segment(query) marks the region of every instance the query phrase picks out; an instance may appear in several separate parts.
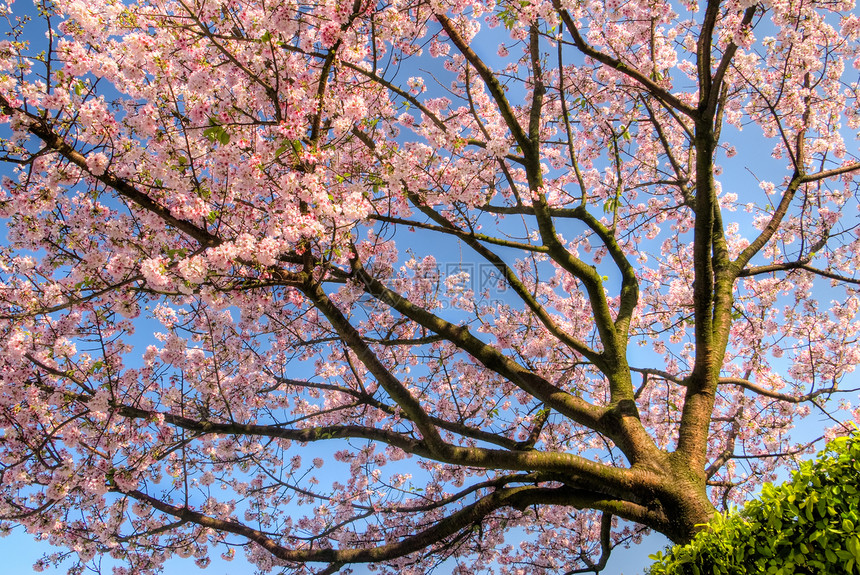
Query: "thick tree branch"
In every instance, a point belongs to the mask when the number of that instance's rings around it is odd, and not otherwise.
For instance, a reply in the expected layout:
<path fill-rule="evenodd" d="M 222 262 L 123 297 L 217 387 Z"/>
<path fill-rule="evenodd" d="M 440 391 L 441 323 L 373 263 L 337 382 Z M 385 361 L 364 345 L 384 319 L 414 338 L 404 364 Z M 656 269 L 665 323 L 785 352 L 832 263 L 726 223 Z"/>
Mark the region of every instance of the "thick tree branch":
<path fill-rule="evenodd" d="M 45 145 L 82 170 L 88 175 L 113 189 L 121 196 L 131 201 L 143 209 L 157 216 L 169 226 L 176 228 L 199 242 L 202 247 L 214 247 L 221 244 L 221 239 L 193 222 L 173 216 L 169 209 L 157 203 L 126 180 L 118 177 L 108 170 L 99 175 L 93 174 L 88 168 L 85 157 L 71 146 L 58 134 L 53 129 L 47 120 L 36 115 L 12 107 L 6 98 L 0 94 L 0 110 L 3 114 L 19 116 L 29 132 L 42 140 Z"/>
<path fill-rule="evenodd" d="M 155 509 L 178 519 L 223 532 L 241 536 L 263 547 L 274 556 L 284 561 L 342 563 L 360 563 L 379 562 L 403 556 L 438 544 L 462 530 L 480 522 L 492 512 L 506 507 L 521 510 L 534 505 L 560 505 L 578 508 L 607 506 L 619 511 L 619 515 L 626 518 L 633 514 L 638 518 L 645 516 L 665 520 L 656 512 L 634 505 L 605 500 L 587 492 L 566 487 L 553 488 L 529 486 L 498 489 L 463 508 L 440 520 L 430 527 L 396 542 L 365 549 L 290 548 L 281 544 L 265 533 L 232 519 L 221 519 L 212 517 L 186 507 L 166 502 L 138 490 L 131 490 L 122 493 Z"/>
<path fill-rule="evenodd" d="M 437 430 L 420 404 L 397 378 L 383 365 L 349 321 L 327 296 L 319 284 L 307 282 L 301 289 L 305 294 L 326 317 L 344 342 L 376 378 L 379 383 L 397 404 L 401 406 L 420 431 L 429 449 L 434 452 L 442 452 L 445 445 Z"/>
<path fill-rule="evenodd" d="M 723 92 L 723 84 L 725 76 L 738 49 L 738 45 L 731 41 L 726 47 L 720 62 L 715 72 L 711 81 L 710 94 L 708 95 L 706 116 L 717 113 L 720 96 Z M 740 28 L 744 29 L 750 25 L 758 7 L 756 3 L 744 10 L 744 15 L 740 24 Z M 709 36 L 713 34 L 713 24 L 710 23 L 709 16 L 711 12 L 710 2 L 706 14 L 706 24 Z M 720 2 L 712 2 L 718 6 Z M 718 116 L 717 121 L 722 121 Z M 700 39 L 705 37 L 704 33 Z"/>
<path fill-rule="evenodd" d="M 516 450 L 521 449 L 520 444 L 514 440 L 460 423 L 450 421 L 430 414 L 429 418 L 433 425 L 461 436 L 496 445 L 509 450 Z M 370 406 L 392 416 L 396 415 L 406 420 L 411 421 L 408 415 L 401 410 L 382 402 L 367 394 L 349 388 L 326 384 L 307 382 L 292 383 L 312 389 L 316 389 L 347 394 L 357 399 L 363 404 Z M 284 380 L 289 382 L 295 380 Z"/>
<path fill-rule="evenodd" d="M 417 323 L 457 345 L 472 355 L 489 369 L 503 376 L 557 410 L 586 425 L 598 425 L 605 411 L 559 389 L 505 356 L 496 349 L 473 336 L 466 327 L 454 325 L 420 307 L 413 304 L 368 274 L 358 260 L 352 260 L 355 276 L 365 287 L 365 291 Z"/>
<path fill-rule="evenodd" d="M 465 41 L 455 28 L 455 24 L 445 14 L 435 14 L 436 17 L 443 29 L 460 52 L 475 69 L 481 77 L 498 107 L 499 112 L 518 144 L 525 150 L 531 147 L 531 142 L 526 132 L 519 123 L 511 106 L 505 94 L 504 88 L 500 83 L 493 72 Z"/>
<path fill-rule="evenodd" d="M 736 278 L 740 272 L 749 262 L 770 240 L 779 228 L 796 194 L 802 183 L 802 174 L 795 173 L 791 180 L 788 184 L 776 209 L 767 224 L 757 237 L 739 254 L 733 263 L 734 271 Z"/>

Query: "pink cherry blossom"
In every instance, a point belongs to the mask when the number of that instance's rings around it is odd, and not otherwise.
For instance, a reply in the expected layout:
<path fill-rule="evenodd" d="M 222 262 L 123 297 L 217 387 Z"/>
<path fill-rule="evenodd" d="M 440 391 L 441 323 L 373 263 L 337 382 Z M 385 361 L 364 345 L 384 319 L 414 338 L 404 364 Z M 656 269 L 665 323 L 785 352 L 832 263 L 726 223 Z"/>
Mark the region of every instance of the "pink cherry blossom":
<path fill-rule="evenodd" d="M 9 35 L 0 45 L 0 116 L 4 166 L 0 213 L 8 232 L 0 250 L 0 530 L 15 525 L 72 553 L 73 569 L 96 568 L 103 556 L 117 562 L 116 573 L 155 574 L 174 556 L 206 566 L 214 555 L 248 562 L 261 572 L 332 573 L 362 562 L 383 573 L 425 573 L 444 563 L 457 573 L 527 574 L 599 571 L 611 551 L 655 531 L 685 542 L 715 513 L 741 502 L 832 435 L 849 433 L 860 420 L 855 370 L 860 361 L 858 175 L 860 25 L 850 0 L 667 2 L 662 0 L 371 2 L 215 2 L 56 0 L 34 21 L 15 21 L 17 6 L 0 6 Z M 59 552 L 37 563 L 38 570 L 63 561 Z"/>

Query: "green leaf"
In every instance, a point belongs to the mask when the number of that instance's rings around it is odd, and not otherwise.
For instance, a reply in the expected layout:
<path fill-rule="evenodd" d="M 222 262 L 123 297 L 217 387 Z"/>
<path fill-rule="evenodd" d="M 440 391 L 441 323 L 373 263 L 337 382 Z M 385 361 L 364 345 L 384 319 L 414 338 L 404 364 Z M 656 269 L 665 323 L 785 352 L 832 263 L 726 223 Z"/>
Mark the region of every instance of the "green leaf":
<path fill-rule="evenodd" d="M 846 543 L 847 550 L 853 555 L 853 558 L 856 563 L 860 563 L 860 538 L 856 535 L 852 535 L 854 536 L 849 537 Z"/>
<path fill-rule="evenodd" d="M 218 139 L 219 130 L 223 129 L 218 126 L 214 126 L 203 130 L 203 136 L 213 142 Z"/>
<path fill-rule="evenodd" d="M 215 124 L 203 131 L 203 135 L 213 143 L 218 142 L 225 146 L 230 140 L 230 135 L 221 125 Z M 212 123 L 211 118 L 209 123 Z"/>

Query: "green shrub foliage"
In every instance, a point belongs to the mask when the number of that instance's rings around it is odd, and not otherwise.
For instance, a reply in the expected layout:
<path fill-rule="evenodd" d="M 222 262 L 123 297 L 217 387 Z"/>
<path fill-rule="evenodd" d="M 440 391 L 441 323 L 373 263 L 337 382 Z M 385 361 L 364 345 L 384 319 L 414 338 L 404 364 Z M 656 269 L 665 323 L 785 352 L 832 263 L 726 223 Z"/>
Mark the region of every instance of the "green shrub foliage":
<path fill-rule="evenodd" d="M 748 503 L 738 511 L 718 516 L 687 545 L 674 546 L 666 555 L 660 552 L 650 557 L 657 560 L 650 570 L 650 575 L 719 575 L 860 574 L 860 436 L 856 433 L 850 437 L 834 439 L 815 460 L 802 463 L 791 480 L 777 487 L 766 483 L 759 499 Z"/>

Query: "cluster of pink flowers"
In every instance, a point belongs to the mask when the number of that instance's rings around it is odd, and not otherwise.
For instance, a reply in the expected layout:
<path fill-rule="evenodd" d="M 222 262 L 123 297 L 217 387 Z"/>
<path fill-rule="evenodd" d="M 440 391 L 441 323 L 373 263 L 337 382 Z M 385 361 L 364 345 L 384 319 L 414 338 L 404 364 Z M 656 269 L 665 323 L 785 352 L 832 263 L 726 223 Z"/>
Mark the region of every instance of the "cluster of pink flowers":
<path fill-rule="evenodd" d="M 657 455 L 679 449 L 690 403 L 707 397 L 710 419 L 702 423 L 708 495 L 717 507 L 744 500 L 785 463 L 815 447 L 797 441 L 791 430 L 815 405 L 836 422 L 821 435 L 845 432 L 848 420 L 860 421 L 856 393 L 843 393 L 860 360 L 860 319 L 857 173 L 858 82 L 860 23 L 849 2 L 724 2 L 708 39 L 712 68 L 703 72 L 699 3 L 656 0 L 368 2 L 153 1 L 57 0 L 50 61 L 29 53 L 22 42 L 0 41 L 2 156 L 13 161 L 0 190 L 0 214 L 10 231 L 0 250 L 0 516 L 73 551 L 85 563 L 105 554 L 125 563 L 117 572 L 154 573 L 174 554 L 207 565 L 215 548 L 232 560 L 237 536 L 257 569 L 303 572 L 298 556 L 320 565 L 328 552 L 396 545 L 505 497 L 512 500 L 419 551 L 386 558 L 383 572 L 422 573 L 434 566 L 434 552 L 468 557 L 470 568 L 509 574 L 576 571 L 601 555 L 601 505 L 525 505 L 517 494 L 587 490 L 640 464 L 628 431 Z M 606 514 L 613 544 L 638 540 L 645 530 Z M 701 75 L 722 86 L 710 96 Z M 708 393 L 690 391 L 710 376 Z M 496 41 L 496 56 L 480 50 Z"/>

